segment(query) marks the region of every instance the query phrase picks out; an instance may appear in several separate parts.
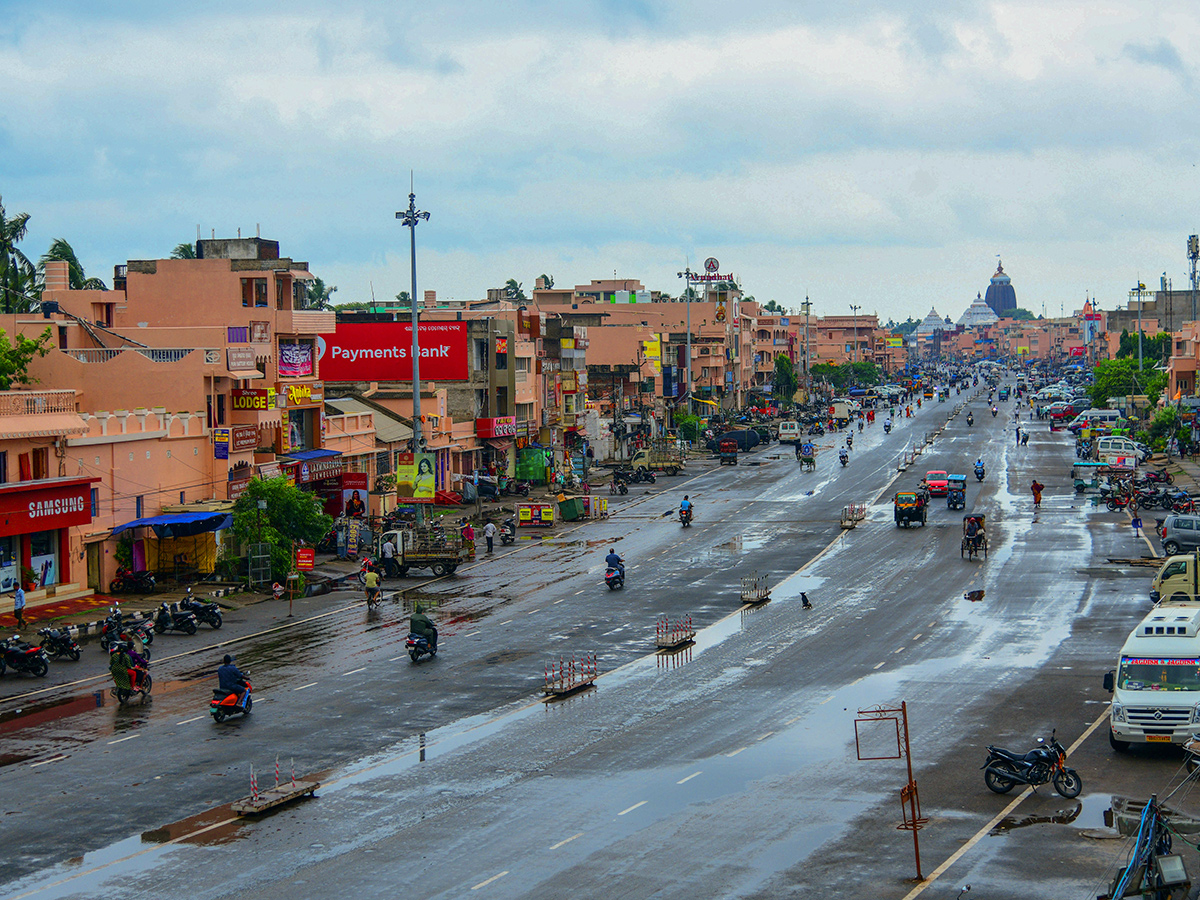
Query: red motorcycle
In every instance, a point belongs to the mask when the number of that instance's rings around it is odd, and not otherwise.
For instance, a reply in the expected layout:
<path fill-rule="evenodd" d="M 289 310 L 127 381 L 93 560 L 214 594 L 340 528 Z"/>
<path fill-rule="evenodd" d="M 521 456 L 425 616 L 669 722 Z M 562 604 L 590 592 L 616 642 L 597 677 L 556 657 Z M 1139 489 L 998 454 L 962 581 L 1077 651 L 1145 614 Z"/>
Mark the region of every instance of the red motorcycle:
<path fill-rule="evenodd" d="M 1109 496 L 1106 502 L 1107 509 L 1111 512 L 1127 509 L 1131 512 L 1136 512 L 1138 508 L 1138 503 L 1137 498 L 1123 494 L 1115 494 Z"/>

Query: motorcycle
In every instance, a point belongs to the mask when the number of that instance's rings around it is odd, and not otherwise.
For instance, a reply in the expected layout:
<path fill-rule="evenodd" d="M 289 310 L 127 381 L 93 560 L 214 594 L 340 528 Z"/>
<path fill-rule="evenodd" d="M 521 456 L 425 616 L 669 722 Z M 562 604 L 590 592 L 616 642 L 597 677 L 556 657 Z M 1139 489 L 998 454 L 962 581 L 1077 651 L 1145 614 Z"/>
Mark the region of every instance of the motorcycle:
<path fill-rule="evenodd" d="M 382 561 L 370 556 L 365 556 L 361 561 L 358 576 L 359 583 L 365 585 L 367 571 L 373 571 L 378 575 L 380 585 L 386 576 L 386 571 Z M 444 546 L 444 535 L 441 542 Z M 431 543 L 435 543 L 431 539 Z"/>
<path fill-rule="evenodd" d="M 1035 787 L 1052 782 L 1056 791 L 1065 798 L 1072 799 L 1081 794 L 1082 782 L 1076 770 L 1065 766 L 1066 751 L 1056 739 L 1053 730 L 1049 743 L 1039 737 L 1037 747 L 1023 754 L 989 745 L 987 759 L 983 767 L 985 782 L 988 788 L 998 794 L 1008 793 L 1016 784 L 1026 784 Z"/>
<path fill-rule="evenodd" d="M 974 421 L 973 413 L 968 413 L 966 420 L 969 427 L 973 427 Z"/>
<path fill-rule="evenodd" d="M 198 626 L 196 617 L 193 613 L 185 611 L 172 612 L 169 608 L 168 604 L 163 602 L 154 618 L 153 628 L 155 632 L 161 634 L 167 631 L 180 631 L 192 635 L 196 634 Z"/>
<path fill-rule="evenodd" d="M 223 621 L 220 605 L 215 602 L 198 600 L 193 597 L 189 588 L 189 593 L 179 604 L 181 610 L 193 613 L 199 622 L 207 624 L 214 630 L 221 628 Z"/>
<path fill-rule="evenodd" d="M 79 661 L 81 653 L 78 643 L 71 637 L 69 629 L 64 626 L 61 630 L 50 628 L 41 629 L 37 632 L 42 638 L 40 647 L 50 658 L 57 659 L 64 657 L 69 657 L 74 661 Z"/>
<path fill-rule="evenodd" d="M 118 604 L 110 608 L 109 615 L 105 620 L 101 629 L 100 641 L 101 649 L 108 652 L 115 641 L 131 641 L 136 638 L 141 642 L 143 649 L 143 655 L 149 658 L 150 654 L 149 647 L 154 638 L 153 619 L 146 619 L 127 626 L 124 621 L 124 617 Z"/>
<path fill-rule="evenodd" d="M 814 423 L 809 429 L 807 433 L 810 435 L 821 436 L 825 435 L 825 430 L 820 423 Z"/>
<path fill-rule="evenodd" d="M 853 434 L 847 434 L 846 441 L 846 446 L 848 450 L 853 448 Z"/>
<path fill-rule="evenodd" d="M 115 578 L 110 582 L 110 593 L 126 592 L 153 593 L 156 588 L 156 582 L 153 573 L 146 571 L 136 572 L 122 565 L 118 567 Z"/>
<path fill-rule="evenodd" d="M 423 655 L 429 655 L 431 658 L 436 657 L 437 651 L 429 645 L 428 640 L 425 636 L 419 635 L 411 632 L 406 639 L 406 649 L 413 663 L 417 663 Z"/>
<path fill-rule="evenodd" d="M 885 434 L 889 434 L 892 428 L 892 424 L 890 420 L 884 422 L 883 429 L 884 427 Z"/>
<path fill-rule="evenodd" d="M 1110 513 L 1128 508 L 1131 513 L 1137 511 L 1138 507 L 1138 501 L 1136 497 L 1131 496 L 1124 494 L 1111 494 L 1106 501 L 1106 507 Z"/>
<path fill-rule="evenodd" d="M 624 582 L 624 576 L 618 567 L 608 566 L 605 572 L 605 583 L 611 591 L 619 588 L 623 588 Z"/>
<path fill-rule="evenodd" d="M 991 413 L 994 419 L 997 415 L 998 411 L 997 407 L 993 406 L 991 409 Z"/>
<path fill-rule="evenodd" d="M 609 485 L 610 494 L 619 494 L 623 495 L 628 493 L 628 488 L 625 482 L 616 478 L 613 478 Z"/>
<path fill-rule="evenodd" d="M 127 689 L 114 687 L 110 689 L 110 693 L 122 706 L 135 694 L 140 694 L 143 703 L 151 692 L 153 680 L 146 666 L 140 665 L 136 660 L 128 671 L 131 687 Z"/>
<path fill-rule="evenodd" d="M 213 690 L 213 697 L 210 703 L 210 713 L 217 724 L 222 723 L 226 718 L 240 714 L 244 716 L 250 715 L 252 707 L 252 689 L 251 685 L 247 680 L 244 692 L 240 699 L 236 691 L 226 691 L 219 688 Z"/>
<path fill-rule="evenodd" d="M 693 512 L 691 508 L 685 509 L 681 508 L 679 511 L 679 518 L 683 527 L 690 527 L 693 516 Z"/>
<path fill-rule="evenodd" d="M 984 480 L 986 472 L 984 466 L 976 466 L 974 469 L 974 473 L 977 481 L 981 482 Z"/>
<path fill-rule="evenodd" d="M 655 483 L 656 481 L 656 476 L 650 469 L 639 469 L 634 471 L 630 481 L 636 482 Z"/>
<path fill-rule="evenodd" d="M 501 524 L 499 534 L 502 545 L 509 545 L 515 542 L 516 536 L 516 526 L 514 520 L 510 517 Z"/>
<path fill-rule="evenodd" d="M 839 453 L 839 461 L 841 466 L 845 467 L 848 463 L 848 454 L 844 453 Z"/>
<path fill-rule="evenodd" d="M 9 668 L 15 673 L 28 673 L 40 678 L 45 677 L 49 669 L 49 662 L 46 652 L 40 647 L 34 647 L 20 640 L 18 634 L 0 643 L 0 676 Z"/>
<path fill-rule="evenodd" d="M 1153 483 L 1162 483 L 1169 484 L 1173 483 L 1173 478 L 1169 471 L 1163 470 L 1146 470 L 1143 475 L 1143 480 Z"/>

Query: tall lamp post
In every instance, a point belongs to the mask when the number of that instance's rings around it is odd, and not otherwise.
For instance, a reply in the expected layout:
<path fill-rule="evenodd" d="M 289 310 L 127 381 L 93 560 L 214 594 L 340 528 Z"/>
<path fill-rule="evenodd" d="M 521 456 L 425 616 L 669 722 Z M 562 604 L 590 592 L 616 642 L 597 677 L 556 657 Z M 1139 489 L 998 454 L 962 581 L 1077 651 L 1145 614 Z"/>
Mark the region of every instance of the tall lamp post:
<path fill-rule="evenodd" d="M 412 189 L 410 180 L 409 206 L 407 210 L 395 213 L 396 218 L 402 221 L 402 225 L 410 228 L 411 268 L 411 297 L 412 347 L 413 410 L 412 423 L 412 438 L 413 452 L 420 452 L 424 449 L 425 441 L 423 436 L 420 394 L 420 382 L 418 325 L 419 315 L 417 302 L 416 279 L 415 228 L 419 221 L 428 221 L 430 213 L 418 210 L 415 205 L 415 194 Z"/>
<path fill-rule="evenodd" d="M 858 310 L 862 308 L 861 305 L 850 304 L 850 307 L 854 316 L 854 362 L 858 362 L 858 350 L 857 327 L 857 316 Z"/>
<path fill-rule="evenodd" d="M 1143 365 L 1142 323 L 1142 315 L 1143 297 L 1145 290 L 1145 285 L 1139 281 L 1136 287 L 1130 291 L 1131 296 L 1136 296 L 1138 305 L 1138 365 L 1140 375 Z"/>
<path fill-rule="evenodd" d="M 811 303 L 807 293 L 802 308 L 805 315 L 805 346 L 804 355 L 805 387 L 806 403 L 811 401 L 810 351 L 809 336 L 809 320 Z"/>
<path fill-rule="evenodd" d="M 693 414 L 694 407 L 693 400 L 692 365 L 690 312 L 691 290 L 693 275 L 689 266 L 685 266 L 685 270 L 678 273 L 678 277 L 684 278 L 686 287 L 684 296 L 686 311 L 686 367 L 688 403 L 687 410 L 689 415 Z"/>

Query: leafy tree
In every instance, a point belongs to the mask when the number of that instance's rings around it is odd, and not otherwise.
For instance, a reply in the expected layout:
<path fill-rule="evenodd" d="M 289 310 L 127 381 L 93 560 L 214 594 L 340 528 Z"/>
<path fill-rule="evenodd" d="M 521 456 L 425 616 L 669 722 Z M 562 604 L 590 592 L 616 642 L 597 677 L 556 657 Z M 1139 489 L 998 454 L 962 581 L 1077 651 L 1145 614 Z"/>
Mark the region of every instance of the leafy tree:
<path fill-rule="evenodd" d="M 1147 359 L 1144 367 L 1139 372 L 1136 359 L 1123 358 L 1096 362 L 1094 370 L 1094 383 L 1090 389 L 1090 394 L 1094 407 L 1104 407 L 1108 399 L 1114 397 L 1124 398 L 1128 395 L 1143 394 L 1147 396 L 1151 405 L 1155 405 L 1166 385 L 1166 372 L 1157 371 Z"/>
<path fill-rule="evenodd" d="M 70 290 L 97 290 L 106 291 L 107 287 L 101 279 L 87 276 L 72 246 L 65 239 L 59 238 L 52 241 L 48 250 L 41 257 L 38 264 L 38 269 L 44 281 L 45 266 L 49 261 L 66 262 L 68 266 L 68 282 Z"/>
<path fill-rule="evenodd" d="M 372 309 L 374 305 L 366 301 L 351 301 L 329 307 L 336 311 L 355 311 Z"/>
<path fill-rule="evenodd" d="M 770 300 L 762 307 L 764 311 L 778 314 L 782 314 L 788 312 L 785 308 L 772 299 Z"/>
<path fill-rule="evenodd" d="M 527 300 L 522 284 L 511 277 L 506 283 L 505 288 L 508 299 L 521 300 Z"/>
<path fill-rule="evenodd" d="M 192 243 L 185 242 L 177 244 L 170 254 L 170 259 L 197 259 L 195 247 Z"/>
<path fill-rule="evenodd" d="M 309 309 L 318 310 L 332 308 L 331 295 L 339 289 L 335 286 L 326 286 L 321 278 L 315 277 L 308 285 L 306 291 L 307 305 Z"/>
<path fill-rule="evenodd" d="M 1147 361 L 1162 362 L 1170 358 L 1172 350 L 1172 334 L 1168 332 L 1162 332 L 1152 337 L 1142 336 L 1142 358 Z M 1138 339 L 1136 333 L 1132 334 L 1127 330 L 1123 330 L 1121 336 L 1116 358 L 1130 358 L 1136 360 L 1138 355 Z"/>
<path fill-rule="evenodd" d="M 0 197 L 0 310 L 7 313 L 26 311 L 31 303 L 30 291 L 35 282 L 34 267 L 17 244 L 26 237 L 29 213 L 21 213 L 8 217 Z"/>
<path fill-rule="evenodd" d="M 1010 318 L 1019 321 L 1029 321 L 1037 319 L 1033 313 L 1024 308 L 1018 307 L 1006 312 L 1005 318 Z"/>
<path fill-rule="evenodd" d="M 700 417 L 690 414 L 682 414 L 675 417 L 675 423 L 679 434 L 683 439 L 695 442 L 699 440 L 700 431 L 699 433 Z"/>
<path fill-rule="evenodd" d="M 813 378 L 830 382 L 837 391 L 842 391 L 852 386 L 871 386 L 880 382 L 880 372 L 878 366 L 869 360 L 838 365 L 826 363 L 817 364 L 810 366 L 810 373 Z"/>
<path fill-rule="evenodd" d="M 232 535 L 241 545 L 262 542 L 270 545 L 272 578 L 282 580 L 293 567 L 293 546 L 303 544 L 314 545 L 322 539 L 332 526 L 334 520 L 323 512 L 321 502 L 316 496 L 293 485 L 285 476 L 270 479 L 252 479 L 241 497 L 234 503 Z M 259 511 L 258 500 L 266 500 L 266 509 Z"/>
<path fill-rule="evenodd" d="M 902 323 L 894 324 L 889 320 L 888 327 L 894 335 L 901 336 L 910 334 L 920 325 L 920 321 L 909 317 Z"/>
<path fill-rule="evenodd" d="M 553 288 L 554 284 L 554 277 L 544 273 L 540 276 L 544 284 L 547 289 Z"/>
<path fill-rule="evenodd" d="M 789 403 L 794 396 L 798 387 L 798 380 L 794 365 L 789 357 L 783 353 L 776 354 L 773 381 L 772 395 L 778 398 L 785 403 Z"/>
<path fill-rule="evenodd" d="M 35 340 L 20 334 L 16 335 L 15 342 L 10 343 L 5 332 L 0 328 L 0 390 L 9 391 L 15 385 L 29 386 L 36 381 L 29 376 L 27 370 L 30 363 L 35 356 L 44 357 L 50 352 L 51 329 L 47 327 Z"/>
<path fill-rule="evenodd" d="M 409 292 L 401 290 L 396 296 L 396 299 L 399 303 L 411 306 L 411 297 Z"/>

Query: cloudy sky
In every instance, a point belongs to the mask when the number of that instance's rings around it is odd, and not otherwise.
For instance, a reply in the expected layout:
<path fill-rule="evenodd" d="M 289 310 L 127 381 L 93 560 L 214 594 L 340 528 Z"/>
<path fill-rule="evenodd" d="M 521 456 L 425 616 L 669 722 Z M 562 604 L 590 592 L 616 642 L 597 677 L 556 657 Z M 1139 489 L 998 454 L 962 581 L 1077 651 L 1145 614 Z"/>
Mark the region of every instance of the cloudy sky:
<path fill-rule="evenodd" d="M 847 314 L 852 303 L 887 317 L 923 316 L 931 306 L 956 318 L 988 281 L 1000 254 L 1023 306 L 1053 315 L 1079 307 L 1089 291 L 1108 309 L 1123 301 L 1138 277 L 1155 286 L 1164 270 L 1178 288 L 1187 284 L 1186 236 L 1200 230 L 1196 67 L 1200 22 L 1188 4 L 1096 0 L 1087 4 L 822 0 L 662 3 L 635 0 L 383 3 L 328 2 L 164 4 L 0 0 L 0 195 L 8 212 L 33 215 L 24 251 L 36 258 L 54 237 L 69 239 L 90 273 L 110 280 L 113 263 L 168 255 L 174 244 L 203 236 L 263 233 L 338 289 L 335 301 L 387 298 L 409 285 L 408 236 L 393 215 L 407 205 L 410 169 L 415 171 L 418 205 L 433 216 L 418 228 L 418 290 L 435 289 L 440 297 L 474 298 L 514 277 L 530 288 L 538 273 L 550 273 L 559 286 L 619 275 L 677 294 L 683 265 L 715 255 L 754 297 L 794 306 L 809 293 L 819 314 Z"/>

